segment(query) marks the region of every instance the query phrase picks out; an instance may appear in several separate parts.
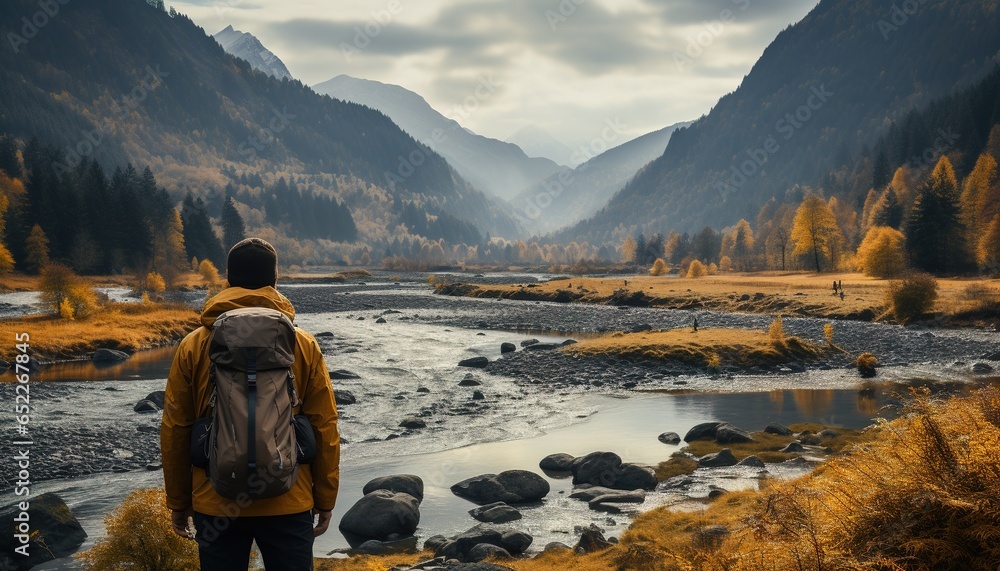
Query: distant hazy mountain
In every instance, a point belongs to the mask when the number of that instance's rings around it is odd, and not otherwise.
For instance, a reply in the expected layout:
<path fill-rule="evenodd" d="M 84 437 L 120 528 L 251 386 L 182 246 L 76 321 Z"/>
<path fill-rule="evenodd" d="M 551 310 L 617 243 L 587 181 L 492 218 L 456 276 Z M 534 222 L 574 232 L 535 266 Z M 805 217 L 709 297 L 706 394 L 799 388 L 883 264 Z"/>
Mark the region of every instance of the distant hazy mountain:
<path fill-rule="evenodd" d="M 665 152 L 616 194 L 606 208 L 557 238 L 597 242 L 620 239 L 622 233 L 696 231 L 708 224 L 720 229 L 755 215 L 773 197 L 780 201 L 797 184 L 818 186 L 859 208 L 874 180 L 857 188 L 845 188 L 835 173 L 847 168 L 899 117 L 982 77 L 993 65 L 1000 50 L 1000 11 L 995 0 L 921 0 L 917 9 L 904 12 L 889 0 L 822 0 L 803 20 L 779 33 L 735 91 L 721 98 L 708 115 L 674 134 Z"/>
<path fill-rule="evenodd" d="M 506 142 L 518 145 L 528 156 L 547 158 L 559 164 L 574 167 L 582 162 L 579 157 L 574 157 L 574 151 L 567 145 L 557 139 L 545 130 L 537 125 L 529 125 L 522 128 L 507 138 Z"/>
<path fill-rule="evenodd" d="M 688 126 L 690 121 L 669 126 L 642 136 L 604 152 L 580 165 L 571 172 L 553 175 L 541 183 L 526 190 L 510 202 L 529 226 L 530 231 L 542 233 L 575 223 L 594 214 L 608 202 L 614 194 L 646 164 L 663 154 L 670 138 L 676 129 Z"/>
<path fill-rule="evenodd" d="M 340 99 L 365 105 L 383 112 L 405 131 L 443 156 L 461 176 L 473 184 L 475 188 L 505 199 L 510 199 L 526 188 L 564 169 L 546 158 L 530 158 L 516 145 L 477 135 L 435 110 L 419 95 L 400 86 L 340 75 L 313 87 L 316 91 Z"/>
<path fill-rule="evenodd" d="M 230 25 L 213 36 L 222 46 L 225 51 L 248 62 L 254 68 L 280 80 L 285 78 L 292 79 L 291 75 L 282 61 L 273 53 L 266 48 L 262 44 L 256 37 L 249 33 L 236 30 Z"/>

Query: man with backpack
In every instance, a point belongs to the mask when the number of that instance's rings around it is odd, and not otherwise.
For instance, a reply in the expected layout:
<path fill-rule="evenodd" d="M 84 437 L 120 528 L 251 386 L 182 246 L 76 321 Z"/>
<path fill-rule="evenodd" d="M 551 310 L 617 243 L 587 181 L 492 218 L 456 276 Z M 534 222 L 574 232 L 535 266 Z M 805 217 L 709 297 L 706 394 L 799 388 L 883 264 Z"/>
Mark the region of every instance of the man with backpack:
<path fill-rule="evenodd" d="M 293 326 L 294 308 L 275 288 L 277 279 L 277 255 L 272 245 L 260 239 L 250 238 L 235 245 L 229 252 L 227 270 L 229 287 L 206 302 L 201 318 L 202 326 L 183 339 L 175 355 L 167 383 L 161 433 L 161 450 L 168 509 L 172 510 L 174 533 L 197 541 L 203 571 L 247 570 L 252 542 L 256 541 L 267 571 L 297 571 L 313 569 L 312 541 L 328 529 L 339 486 L 339 437 L 333 389 L 319 344 L 311 335 Z M 189 518 L 193 518 L 195 531 L 190 530 Z"/>

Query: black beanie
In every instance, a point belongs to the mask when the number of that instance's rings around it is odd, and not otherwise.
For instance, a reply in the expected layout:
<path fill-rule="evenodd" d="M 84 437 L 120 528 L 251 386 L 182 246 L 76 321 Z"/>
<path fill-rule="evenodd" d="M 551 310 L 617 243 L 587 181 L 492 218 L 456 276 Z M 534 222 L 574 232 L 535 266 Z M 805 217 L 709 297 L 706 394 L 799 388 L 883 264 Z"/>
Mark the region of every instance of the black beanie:
<path fill-rule="evenodd" d="M 251 289 L 257 289 L 268 286 L 275 287 L 277 279 L 277 254 L 275 248 L 269 243 L 259 238 L 247 238 L 234 245 L 228 253 L 227 268 L 227 276 L 230 286 Z"/>

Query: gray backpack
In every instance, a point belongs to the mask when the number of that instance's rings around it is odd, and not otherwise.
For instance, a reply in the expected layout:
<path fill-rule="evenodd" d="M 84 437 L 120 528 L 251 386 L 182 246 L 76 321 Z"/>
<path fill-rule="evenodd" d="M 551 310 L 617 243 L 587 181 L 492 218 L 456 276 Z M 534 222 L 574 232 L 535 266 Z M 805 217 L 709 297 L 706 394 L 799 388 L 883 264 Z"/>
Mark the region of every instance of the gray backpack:
<path fill-rule="evenodd" d="M 296 434 L 296 421 L 306 421 L 299 431 L 307 439 L 314 436 L 305 416 L 297 418 L 292 409 L 300 405 L 291 368 L 294 360 L 296 337 L 294 325 L 286 315 L 277 310 L 262 308 L 242 308 L 223 313 L 215 320 L 210 348 L 210 374 L 214 392 L 211 398 L 211 415 L 193 437 L 204 439 L 194 445 L 207 453 L 207 475 L 218 495 L 232 499 L 247 497 L 254 499 L 272 498 L 289 491 L 295 483 L 303 453 Z"/>

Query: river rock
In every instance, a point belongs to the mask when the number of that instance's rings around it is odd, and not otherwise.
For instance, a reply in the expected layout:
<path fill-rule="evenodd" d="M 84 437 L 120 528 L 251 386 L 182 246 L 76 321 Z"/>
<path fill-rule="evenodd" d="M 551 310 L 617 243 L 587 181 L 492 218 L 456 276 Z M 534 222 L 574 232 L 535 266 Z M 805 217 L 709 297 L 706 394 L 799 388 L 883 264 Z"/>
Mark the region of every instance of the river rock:
<path fill-rule="evenodd" d="M 715 440 L 718 444 L 732 444 L 754 442 L 754 438 L 746 431 L 730 424 L 723 424 L 716 428 Z"/>
<path fill-rule="evenodd" d="M 153 402 L 149 400 L 143 399 L 134 405 L 133 410 L 138 413 L 152 413 L 157 412 L 161 409 Z"/>
<path fill-rule="evenodd" d="M 1000 361 L 1000 352 L 999 352 L 988 355 L 985 355 L 981 358 L 985 360 L 994 361 Z"/>
<path fill-rule="evenodd" d="M 165 401 L 165 391 L 152 391 L 143 399 L 153 402 L 159 409 L 163 409 Z"/>
<path fill-rule="evenodd" d="M 648 467 L 634 464 L 623 464 L 621 458 L 616 454 L 609 452 L 594 452 L 583 457 L 577 458 L 571 464 L 574 484 L 589 484 L 621 490 L 646 489 L 654 489 L 658 482 L 653 469 Z"/>
<path fill-rule="evenodd" d="M 698 459 L 699 464 L 703 467 L 724 467 L 736 465 L 737 461 L 730 449 L 726 448 L 716 453 L 706 455 Z"/>
<path fill-rule="evenodd" d="M 578 341 L 573 339 L 566 339 L 559 345 L 563 347 L 564 347 L 576 344 L 578 343 Z"/>
<path fill-rule="evenodd" d="M 426 540 L 423 545 L 423 549 L 426 551 L 437 552 L 444 545 L 450 541 L 449 539 L 442 535 L 434 535 Z"/>
<path fill-rule="evenodd" d="M 526 533 L 518 531 L 507 531 L 502 534 L 501 541 L 501 546 L 510 553 L 515 554 L 520 554 L 525 552 L 529 548 L 533 541 L 533 537 Z"/>
<path fill-rule="evenodd" d="M 598 527 L 594 524 L 590 524 L 588 527 L 583 529 L 580 539 L 574 549 L 579 553 L 590 553 L 610 548 L 613 544 L 606 539 L 602 529 Z"/>
<path fill-rule="evenodd" d="M 511 353 L 516 351 L 516 346 L 512 343 L 506 342 L 501 344 L 501 354 Z"/>
<path fill-rule="evenodd" d="M 511 470 L 495 474 L 485 474 L 464 480 L 452 486 L 451 490 L 454 494 L 481 505 L 502 502 L 509 504 L 517 504 L 538 501 L 547 495 L 551 488 L 547 480 L 532 472 L 521 470 Z"/>
<path fill-rule="evenodd" d="M 405 493 L 417 499 L 418 503 L 422 502 L 424 494 L 424 484 L 422 480 L 419 476 L 408 474 L 401 474 L 374 478 L 363 487 L 363 494 L 366 495 L 377 490 L 386 490 L 398 493 Z"/>
<path fill-rule="evenodd" d="M 766 468 L 766 464 L 755 455 L 751 455 L 738 462 L 736 466 L 755 468 Z"/>
<path fill-rule="evenodd" d="M 0 569 L 25 570 L 54 559 L 71 556 L 88 536 L 64 501 L 54 493 L 46 493 L 30 499 L 30 523 L 32 537 L 28 544 L 28 557 L 14 553 L 14 549 L 22 544 L 14 536 L 13 530 L 17 528 L 15 519 L 21 512 L 15 503 L 0 510 L 0 525 L 5 531 L 0 537 Z"/>
<path fill-rule="evenodd" d="M 489 362 L 488 358 L 481 356 L 465 359 L 459 362 L 458 366 L 462 367 L 477 368 L 484 368 L 488 366 Z"/>
<path fill-rule="evenodd" d="M 725 423 L 719 422 L 708 422 L 696 425 L 689 430 L 684 437 L 684 441 L 691 442 L 698 440 L 706 440 L 715 439 L 717 428 Z"/>
<path fill-rule="evenodd" d="M 485 396 L 483 392 L 479 390 L 474 390 L 476 391 L 473 391 L 472 399 L 475 400 L 484 400 Z"/>
<path fill-rule="evenodd" d="M 791 442 L 778 452 L 789 453 L 800 453 L 806 451 L 800 442 Z"/>
<path fill-rule="evenodd" d="M 459 382 L 459 386 L 466 387 L 475 386 L 479 386 L 482 384 L 475 375 L 469 373 Z"/>
<path fill-rule="evenodd" d="M 335 395 L 335 401 L 337 405 L 349 405 L 356 404 L 357 400 L 356 396 L 350 391 L 345 389 L 344 389 L 335 389 L 334 393 Z"/>
<path fill-rule="evenodd" d="M 616 513 L 620 513 L 620 509 L 611 504 L 636 503 L 644 503 L 647 493 L 643 490 L 634 490 L 632 491 L 614 491 L 610 493 L 598 496 L 588 502 L 588 507 L 596 511 L 606 511 Z"/>
<path fill-rule="evenodd" d="M 342 532 L 363 538 L 384 539 L 394 534 L 408 536 L 413 534 L 419 524 L 419 501 L 414 497 L 405 493 L 399 493 L 388 490 L 376 490 L 363 497 L 344 514 L 339 526 Z"/>
<path fill-rule="evenodd" d="M 783 436 L 790 436 L 794 433 L 790 429 L 783 425 L 778 423 L 770 423 L 765 427 L 764 432 L 769 434 L 773 434 Z"/>
<path fill-rule="evenodd" d="M 525 340 L 520 343 L 521 347 L 527 347 L 539 343 L 539 339 L 527 339 L 529 340 Z"/>
<path fill-rule="evenodd" d="M 468 562 L 480 562 L 490 558 L 502 560 L 507 559 L 512 559 L 511 554 L 505 549 L 499 546 L 488 543 L 482 543 L 473 547 L 466 556 Z"/>
<path fill-rule="evenodd" d="M 407 417 L 400 422 L 399 427 L 410 429 L 419 429 L 426 428 L 426 422 L 420 418 L 414 417 Z"/>
<path fill-rule="evenodd" d="M 387 323 L 387 320 L 384 318 L 383 317 L 379 317 L 376 321 L 375 323 L 378 324 L 383 324 Z"/>
<path fill-rule="evenodd" d="M 582 485 L 575 486 L 569 496 L 572 499 L 579 499 L 588 502 L 598 497 L 605 495 L 621 492 L 623 491 L 601 486 L 595 486 L 587 484 L 580 484 Z"/>
<path fill-rule="evenodd" d="M 820 438 L 829 439 L 836 438 L 840 435 L 838 432 L 832 429 L 827 428 L 819 432 L 818 435 Z"/>
<path fill-rule="evenodd" d="M 475 520 L 487 523 L 505 523 L 518 520 L 522 518 L 522 514 L 514 508 L 503 502 L 495 502 L 470 510 L 469 513 Z"/>
<path fill-rule="evenodd" d="M 127 360 L 131 357 L 129 354 L 122 351 L 105 348 L 99 348 L 92 354 L 92 362 L 97 363 L 109 363 L 122 362 Z"/>
<path fill-rule="evenodd" d="M 352 372 L 342 369 L 329 371 L 329 377 L 333 380 L 360 379 L 360 376 Z"/>
<path fill-rule="evenodd" d="M 544 553 L 552 551 L 569 551 L 573 549 L 564 543 L 560 542 L 550 542 L 544 547 L 542 552 Z"/>
<path fill-rule="evenodd" d="M 681 440 L 680 436 L 675 432 L 666 432 L 659 435 L 658 440 L 664 444 L 673 445 L 678 445 Z"/>
<path fill-rule="evenodd" d="M 979 375 L 985 375 L 993 372 L 995 367 L 985 363 L 975 363 L 971 369 L 972 373 Z"/>
<path fill-rule="evenodd" d="M 530 351 L 548 351 L 558 349 L 561 345 L 554 343 L 536 343 L 525 347 L 525 350 Z"/>
<path fill-rule="evenodd" d="M 553 472 L 571 472 L 571 467 L 575 457 L 565 453 L 558 453 L 547 456 L 540 461 L 539 466 L 542 470 Z"/>
<path fill-rule="evenodd" d="M 387 541 L 382 541 L 373 539 L 366 541 L 356 548 L 355 552 L 362 554 L 380 556 L 404 553 L 412 553 L 416 552 L 417 537 L 413 536 Z"/>

